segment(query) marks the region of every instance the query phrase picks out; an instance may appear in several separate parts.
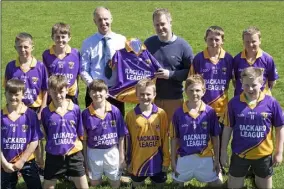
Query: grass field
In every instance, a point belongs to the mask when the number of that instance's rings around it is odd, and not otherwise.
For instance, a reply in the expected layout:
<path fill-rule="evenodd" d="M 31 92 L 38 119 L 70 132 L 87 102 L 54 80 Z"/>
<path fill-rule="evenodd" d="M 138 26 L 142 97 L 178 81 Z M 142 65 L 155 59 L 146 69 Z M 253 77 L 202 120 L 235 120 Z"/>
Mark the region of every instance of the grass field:
<path fill-rule="evenodd" d="M 284 108 L 284 94 L 282 90 L 284 87 L 284 67 L 280 65 L 284 62 L 283 49 L 284 40 L 283 35 L 284 21 L 284 2 L 247 2 L 213 1 L 189 2 L 185 1 L 151 2 L 150 1 L 136 2 L 121 1 L 113 2 L 109 1 L 103 2 L 82 2 L 70 1 L 60 2 L 50 1 L 46 2 L 42 1 L 38 2 L 9 2 L 5 1 L 1 2 L 2 8 L 1 12 L 2 20 L 1 53 L 1 79 L 3 76 L 5 67 L 8 62 L 16 57 L 16 52 L 13 47 L 16 34 L 24 31 L 32 34 L 35 42 L 34 56 L 40 60 L 42 52 L 52 44 L 50 34 L 52 25 L 59 21 L 69 23 L 72 29 L 72 39 L 70 43 L 72 47 L 80 48 L 82 41 L 87 37 L 96 32 L 96 28 L 92 20 L 92 13 L 95 7 L 101 5 L 109 7 L 114 17 L 113 30 L 128 37 L 137 37 L 143 40 L 155 33 L 152 24 L 152 13 L 155 8 L 162 7 L 167 8 L 171 11 L 173 19 L 173 30 L 175 34 L 182 37 L 190 43 L 193 49 L 195 54 L 205 48 L 204 37 L 205 30 L 212 25 L 220 25 L 225 31 L 225 43 L 224 48 L 233 55 L 235 55 L 242 50 L 242 45 L 241 34 L 242 30 L 250 25 L 258 26 L 262 33 L 262 48 L 274 57 L 280 77 L 273 91 L 273 95 L 277 98 Z M 275 168 L 275 172 L 273 188 L 283 188 L 284 176 L 284 165 Z M 85 85 L 80 80 L 80 92 L 79 99 L 81 108 L 84 108 Z M 194 188 L 205 188 L 205 186 L 194 180 L 189 183 Z M 69 184 L 61 183 L 56 188 L 70 188 Z M 166 188 L 174 188 L 170 176 Z M 247 179 L 246 183 L 248 188 L 254 188 L 251 181 Z M 2 88 L 2 108 L 5 102 Z M 18 188 L 25 188 L 25 184 L 21 182 Z M 110 188 L 107 184 L 100 188 Z M 132 105 L 127 105 L 128 111 Z"/>

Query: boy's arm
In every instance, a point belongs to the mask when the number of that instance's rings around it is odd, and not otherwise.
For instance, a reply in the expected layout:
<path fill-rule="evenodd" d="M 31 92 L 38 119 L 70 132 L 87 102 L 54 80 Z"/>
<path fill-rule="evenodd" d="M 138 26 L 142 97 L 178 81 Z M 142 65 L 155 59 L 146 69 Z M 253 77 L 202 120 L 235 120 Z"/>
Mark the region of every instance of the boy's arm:
<path fill-rule="evenodd" d="M 38 144 L 38 140 L 31 142 L 28 146 L 26 150 L 25 150 L 21 156 L 21 158 L 15 163 L 14 163 L 13 167 L 15 170 L 19 170 L 23 168 L 21 167 L 23 167 L 25 163 L 28 159 L 35 151 L 36 147 L 37 149 Z"/>
<path fill-rule="evenodd" d="M 220 161 L 223 166 L 227 166 L 228 162 L 228 157 L 227 150 L 230 139 L 232 132 L 233 129 L 231 127 L 225 126 L 224 127 L 222 135 L 221 153 L 221 159 Z"/>
<path fill-rule="evenodd" d="M 45 150 L 43 142 L 44 139 L 40 139 L 42 140 L 39 140 L 39 143 L 35 151 L 36 161 L 38 165 L 40 168 L 44 168 L 44 152 Z"/>
<path fill-rule="evenodd" d="M 284 135 L 284 126 L 279 126 L 281 127 L 276 127 L 276 144 L 275 153 L 273 159 L 273 165 L 276 166 L 277 166 L 282 162 L 283 158 L 283 151 Z"/>
<path fill-rule="evenodd" d="M 47 98 L 48 94 L 46 90 L 41 93 L 43 93 L 43 97 L 41 106 L 39 112 L 37 114 L 38 119 L 41 120 L 41 114 L 42 110 L 46 107 L 47 102 Z"/>
<path fill-rule="evenodd" d="M 125 143 L 125 137 L 120 137 L 119 140 L 119 161 L 120 169 L 124 169 L 126 167 L 125 160 L 125 146 L 124 141 Z"/>
<path fill-rule="evenodd" d="M 93 79 L 91 75 L 90 74 L 91 60 L 90 43 L 89 45 L 88 41 L 84 41 L 82 45 L 80 56 L 80 74 L 81 78 L 85 83 L 87 86 L 91 83 Z"/>
<path fill-rule="evenodd" d="M 220 147 L 219 136 L 212 136 L 211 139 L 212 139 L 214 154 L 214 172 L 215 170 L 218 174 L 220 171 L 220 166 L 219 161 L 220 163 L 219 156 L 219 151 Z"/>
<path fill-rule="evenodd" d="M 14 172 L 15 171 L 13 167 L 13 164 L 8 162 L 4 156 L 3 152 L 1 150 L 1 166 L 4 170 L 5 172 L 10 173 Z"/>
<path fill-rule="evenodd" d="M 177 153 L 177 149 L 178 139 L 176 138 L 171 138 L 171 163 L 172 171 L 175 172 L 176 172 L 176 165 L 177 159 L 176 161 L 177 156 L 176 151 Z"/>

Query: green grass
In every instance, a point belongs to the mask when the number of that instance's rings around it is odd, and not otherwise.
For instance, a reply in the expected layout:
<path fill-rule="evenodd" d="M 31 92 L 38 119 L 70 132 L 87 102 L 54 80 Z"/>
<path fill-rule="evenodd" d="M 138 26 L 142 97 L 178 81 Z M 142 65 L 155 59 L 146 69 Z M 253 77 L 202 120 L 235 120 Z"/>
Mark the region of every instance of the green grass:
<path fill-rule="evenodd" d="M 3 77 L 5 67 L 8 62 L 16 57 L 16 53 L 14 49 L 14 39 L 17 33 L 25 31 L 30 33 L 34 36 L 35 46 L 34 55 L 40 60 L 42 52 L 52 44 L 50 33 L 52 25 L 60 21 L 70 24 L 72 29 L 72 35 L 71 46 L 80 48 L 82 41 L 87 37 L 96 32 L 96 28 L 92 20 L 92 13 L 95 7 L 101 5 L 109 7 L 114 17 L 113 30 L 128 37 L 137 37 L 143 40 L 155 33 L 152 24 L 152 13 L 155 8 L 162 7 L 167 8 L 171 11 L 173 19 L 173 30 L 175 34 L 182 37 L 190 43 L 193 48 L 195 54 L 205 48 L 205 44 L 203 39 L 206 29 L 212 25 L 220 25 L 225 31 L 225 43 L 224 48 L 233 55 L 235 55 L 242 50 L 241 31 L 250 25 L 254 25 L 260 28 L 262 35 L 262 48 L 273 56 L 279 72 L 280 78 L 273 90 L 273 94 L 284 108 L 283 82 L 284 69 L 281 65 L 284 60 L 282 49 L 284 44 L 283 33 L 284 24 L 283 20 L 284 16 L 284 2 L 231 2 L 227 1 L 193 2 L 179 1 L 169 2 L 124 2 L 120 1 L 114 2 L 109 1 L 105 2 L 57 2 L 53 1 L 49 2 L 9 2 L 5 1 L 0 3 L 2 4 L 2 31 L 1 46 L 2 50 L 1 65 L 1 76 Z M 284 165 L 275 169 L 274 181 L 273 188 L 283 188 L 282 184 L 284 181 Z M 82 109 L 84 107 L 85 86 L 80 80 L 80 91 L 79 100 Z M 205 186 L 194 180 L 189 183 L 198 189 Z M 71 188 L 67 183 L 61 183 L 56 188 Z M 169 177 L 167 188 L 174 188 Z M 248 188 L 254 188 L 251 181 L 247 179 Z M 5 102 L 2 88 L 2 108 Z M 21 182 L 19 188 L 25 188 L 24 183 Z M 133 106 L 127 105 L 127 111 Z M 101 188 L 110 188 L 108 185 Z"/>

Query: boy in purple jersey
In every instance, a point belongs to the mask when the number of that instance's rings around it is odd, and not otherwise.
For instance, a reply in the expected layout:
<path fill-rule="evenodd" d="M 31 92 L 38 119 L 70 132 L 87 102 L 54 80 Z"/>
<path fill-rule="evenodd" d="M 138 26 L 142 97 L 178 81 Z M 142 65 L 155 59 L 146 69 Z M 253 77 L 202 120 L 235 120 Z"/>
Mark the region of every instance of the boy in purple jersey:
<path fill-rule="evenodd" d="M 22 101 L 25 89 L 25 84 L 23 81 L 16 79 L 11 79 L 7 81 L 5 88 L 5 94 L 7 105 L 1 111 L 1 182 L 1 189 L 15 189 L 18 179 L 18 172 L 20 172 L 26 182 L 27 188 L 38 189 L 42 189 L 37 165 L 36 165 L 34 153 L 37 146 L 38 146 L 38 142 L 43 136 L 40 130 L 40 125 L 35 112 L 27 107 Z"/>
<path fill-rule="evenodd" d="M 201 74 L 205 81 L 206 87 L 206 91 L 202 99 L 204 103 L 212 107 L 216 112 L 218 118 L 223 117 L 228 101 L 228 92 L 230 80 L 232 79 L 233 67 L 233 57 L 222 48 L 224 40 L 224 31 L 221 27 L 217 26 L 211 26 L 206 30 L 206 34 L 204 38 L 207 45 L 206 49 L 195 56 L 193 62 L 191 66 L 189 75 L 194 74 Z M 222 166 L 222 172 L 225 173 L 225 171 Z M 223 129 L 223 125 L 221 122 L 221 126 Z M 220 136 L 220 143 L 221 141 L 221 134 Z"/>
<path fill-rule="evenodd" d="M 80 67 L 80 55 L 78 50 L 74 48 L 71 48 L 68 44 L 71 39 L 71 35 L 70 26 L 64 23 L 56 23 L 52 28 L 51 37 L 55 44 L 48 49 L 44 51 L 42 55 L 43 61 L 47 69 L 49 76 L 54 75 L 65 75 L 68 80 L 69 85 L 68 86 L 68 92 L 65 98 L 71 99 L 74 103 L 78 104 L 78 78 Z M 48 101 L 50 102 L 50 98 Z"/>
<path fill-rule="evenodd" d="M 225 127 L 224 127 L 221 152 L 221 163 L 226 166 L 227 162 L 227 147 L 233 130 L 231 162 L 229 172 L 228 188 L 242 188 L 244 184 L 244 179 L 248 171 L 249 167 L 251 167 L 255 175 L 255 183 L 258 188 L 272 188 L 273 165 L 277 166 L 281 163 L 283 153 L 284 131 L 283 127 L 284 123 L 284 118 L 282 110 L 278 102 L 271 96 L 267 95 L 260 90 L 263 84 L 263 69 L 250 67 L 243 70 L 241 74 L 241 80 L 244 91 L 241 95 L 236 96 L 229 102 L 224 121 Z M 274 126 L 276 131 L 275 135 L 276 137 L 276 147 L 273 157 L 273 137 L 272 126 Z"/>
<path fill-rule="evenodd" d="M 44 188 L 54 188 L 56 184 L 57 179 L 65 175 L 69 176 L 76 186 L 77 188 L 84 189 L 88 188 L 88 182 L 85 174 L 84 159 L 82 152 L 83 146 L 81 141 L 84 135 L 84 129 L 82 123 L 81 114 L 79 106 L 73 103 L 70 99 L 66 99 L 66 95 L 68 92 L 68 80 L 65 76 L 59 75 L 53 75 L 49 77 L 48 86 L 48 91 L 52 101 L 42 112 L 42 123 L 46 136 L 46 144 L 45 148 L 46 154 L 44 174 Z"/>
<path fill-rule="evenodd" d="M 87 137 L 86 145 L 84 147 L 84 155 L 88 170 L 87 173 L 90 179 L 91 186 L 97 186 L 101 184 L 103 174 L 109 178 L 112 188 L 119 188 L 120 182 L 121 170 L 125 168 L 124 147 L 124 137 L 128 132 L 121 113 L 118 108 L 110 104 L 106 99 L 108 95 L 108 88 L 105 82 L 99 79 L 94 79 L 89 86 L 89 94 L 93 101 L 89 107 L 82 112 L 82 118 Z"/>
<path fill-rule="evenodd" d="M 251 26 L 244 30 L 242 34 L 243 44 L 245 49 L 234 57 L 233 64 L 234 76 L 236 81 L 235 88 L 234 96 L 240 95 L 242 92 L 241 74 L 242 70 L 248 67 L 257 67 L 263 69 L 263 77 L 264 81 L 261 90 L 265 92 L 266 94 L 271 95 L 271 90 L 275 84 L 277 79 L 279 78 L 278 74 L 273 58 L 269 54 L 265 52 L 260 48 L 261 40 L 261 33 L 259 29 L 255 27 Z"/>
<path fill-rule="evenodd" d="M 183 187 L 184 183 L 185 182 L 189 181 L 195 177 L 198 181 L 207 183 L 212 187 L 220 188 L 222 184 L 222 177 L 220 172 L 219 155 L 219 137 L 221 129 L 214 109 L 207 105 L 201 100 L 205 93 L 205 82 L 201 75 L 195 74 L 197 75 L 192 75 L 186 80 L 185 87 L 185 91 L 189 101 L 184 102 L 183 107 L 179 108 L 175 111 L 170 129 L 171 145 L 171 162 L 173 174 L 172 175 L 173 179 Z"/>
<path fill-rule="evenodd" d="M 17 59 L 12 61 L 8 63 L 6 67 L 5 74 L 4 87 L 6 81 L 12 78 L 16 78 L 24 81 L 25 85 L 25 91 L 23 101 L 25 105 L 34 110 L 35 110 L 40 121 L 41 110 L 46 106 L 47 94 L 47 74 L 46 69 L 43 63 L 37 60 L 32 56 L 32 52 L 34 48 L 32 35 L 22 32 L 24 33 L 20 33 L 16 36 L 15 43 L 15 48 L 18 54 L 19 55 Z"/>

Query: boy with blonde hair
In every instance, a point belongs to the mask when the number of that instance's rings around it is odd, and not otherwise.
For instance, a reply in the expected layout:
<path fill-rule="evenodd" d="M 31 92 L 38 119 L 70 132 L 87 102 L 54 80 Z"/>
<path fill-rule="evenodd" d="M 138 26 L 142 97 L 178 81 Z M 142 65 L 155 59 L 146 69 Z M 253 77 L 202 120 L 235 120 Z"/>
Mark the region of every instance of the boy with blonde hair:
<path fill-rule="evenodd" d="M 257 187 L 261 189 L 272 188 L 273 165 L 278 166 L 281 162 L 283 153 L 284 131 L 283 127 L 284 123 L 283 113 L 280 104 L 273 97 L 265 94 L 261 89 L 263 82 L 263 70 L 260 68 L 248 67 L 241 72 L 241 80 L 243 89 L 243 93 L 231 99 L 228 105 L 227 112 L 225 115 L 224 124 L 225 125 L 222 138 L 221 159 L 221 163 L 226 166 L 227 162 L 227 147 L 232 133 L 233 131 L 231 162 L 229 172 L 228 188 L 242 188 L 244 184 L 244 179 L 248 171 L 249 167 L 251 167 L 255 175 L 255 182 Z M 274 125 L 276 132 L 276 148 L 273 156 L 273 127 Z"/>
<path fill-rule="evenodd" d="M 101 184 L 102 180 L 102 175 L 105 174 L 110 180 L 111 188 L 119 188 L 120 184 L 121 170 L 125 167 L 124 138 L 128 133 L 128 132 L 121 113 L 118 108 L 111 104 L 106 100 L 108 96 L 108 88 L 105 82 L 99 79 L 94 79 L 89 86 L 89 94 L 93 102 L 89 106 L 89 107 L 82 112 L 83 124 L 84 125 L 87 137 L 87 145 L 84 146 L 85 159 L 88 169 L 87 174 L 89 175 L 91 186 L 97 186 Z"/>
<path fill-rule="evenodd" d="M 47 94 L 47 81 L 48 77 L 47 74 L 46 69 L 43 63 L 35 59 L 35 57 L 31 54 L 34 49 L 33 40 L 32 36 L 28 33 L 22 32 L 17 35 L 15 39 L 15 48 L 18 54 L 18 58 L 8 63 L 6 67 L 5 74 L 4 87 L 6 81 L 10 79 L 16 78 L 25 82 L 25 88 L 23 101 L 25 105 L 34 110 L 35 110 L 39 119 L 41 114 L 42 109 L 46 106 Z"/>
<path fill-rule="evenodd" d="M 34 154 L 35 150 L 38 145 L 38 142 L 43 136 L 40 130 L 40 125 L 35 112 L 27 107 L 22 101 L 25 89 L 25 84 L 23 81 L 16 79 L 11 79 L 7 81 L 5 88 L 5 94 L 7 105 L 1 111 L 1 182 L 1 189 L 15 189 L 18 179 L 17 174 L 20 172 L 24 179 L 28 188 L 37 189 L 41 189 L 41 183 L 36 164 Z"/>
<path fill-rule="evenodd" d="M 157 107 L 153 102 L 156 95 L 156 89 L 155 85 L 151 79 L 141 79 L 136 86 L 136 93 L 139 103 L 134 109 L 127 113 L 126 118 L 126 122 L 129 132 L 130 137 L 127 144 L 128 155 L 127 158 L 128 170 L 131 175 L 131 178 L 133 182 L 132 189 L 142 184 L 147 177 L 149 177 L 156 184 L 158 188 L 162 188 L 164 183 L 167 179 L 167 171 L 170 161 L 168 131 L 168 120 L 165 111 Z"/>
<path fill-rule="evenodd" d="M 278 74 L 273 58 L 269 54 L 265 52 L 260 48 L 261 40 L 261 32 L 257 27 L 251 26 L 243 31 L 242 35 L 244 50 L 234 57 L 233 64 L 234 76 L 236 81 L 235 88 L 234 96 L 240 95 L 243 92 L 241 78 L 241 73 L 245 68 L 250 67 L 254 67 L 261 68 L 263 72 L 263 79 L 264 81 L 262 87 L 261 85 L 261 90 L 267 94 L 271 95 L 271 90 L 275 84 L 277 79 L 279 78 Z"/>
<path fill-rule="evenodd" d="M 189 101 L 184 102 L 183 106 L 175 111 L 170 129 L 171 145 L 171 164 L 173 173 L 171 177 L 183 187 L 184 182 L 189 181 L 195 177 L 198 181 L 207 183 L 212 187 L 220 188 L 222 182 L 218 175 L 220 174 L 219 153 L 219 137 L 221 129 L 214 109 L 207 105 L 201 100 L 206 91 L 205 82 L 201 75 L 195 74 L 197 75 L 192 75 L 186 80 L 185 87 L 185 91 Z"/>
<path fill-rule="evenodd" d="M 61 75 L 53 75 L 49 77 L 48 86 L 48 91 L 52 101 L 42 112 L 42 123 L 46 136 L 46 147 L 45 145 L 46 156 L 44 172 L 44 188 L 54 188 L 56 184 L 57 179 L 64 175 L 70 176 L 72 181 L 74 182 L 77 188 L 84 189 L 89 188 L 85 173 L 84 162 L 84 158 L 82 152 L 83 146 L 81 141 L 84 135 L 84 129 L 82 123 L 81 112 L 79 106 L 73 103 L 70 99 L 66 99 L 66 95 L 68 92 L 68 81 L 66 77 Z"/>
<path fill-rule="evenodd" d="M 68 43 L 71 39 L 71 30 L 69 25 L 61 22 L 55 24 L 52 28 L 51 37 L 55 44 L 48 49 L 44 51 L 42 55 L 43 61 L 47 69 L 49 76 L 54 75 L 65 75 L 68 80 L 68 92 L 65 98 L 71 99 L 74 103 L 78 104 L 78 77 L 80 70 L 80 56 L 79 51 L 75 48 L 71 48 Z"/>

